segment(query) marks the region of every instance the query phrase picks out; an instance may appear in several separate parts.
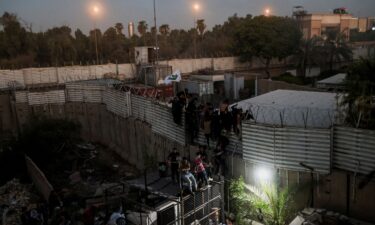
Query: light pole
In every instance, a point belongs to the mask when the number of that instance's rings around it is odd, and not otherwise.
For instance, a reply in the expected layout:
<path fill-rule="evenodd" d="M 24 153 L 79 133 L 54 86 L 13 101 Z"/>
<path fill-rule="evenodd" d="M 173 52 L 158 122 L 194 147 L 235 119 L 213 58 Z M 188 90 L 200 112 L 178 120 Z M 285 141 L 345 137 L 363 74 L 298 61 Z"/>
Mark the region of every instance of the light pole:
<path fill-rule="evenodd" d="M 95 17 L 99 14 L 100 10 L 98 6 L 96 5 L 93 6 L 94 23 L 94 36 L 95 42 L 96 58 L 96 63 L 97 65 L 99 61 L 98 58 L 98 53 L 97 38 L 97 33 L 96 22 Z"/>
<path fill-rule="evenodd" d="M 197 32 L 197 18 L 196 20 L 197 15 L 196 15 L 198 12 L 200 8 L 200 5 L 197 3 L 196 2 L 193 6 L 194 14 L 194 38 L 193 42 L 194 46 L 194 59 L 196 59 L 197 49 L 195 48 L 197 48 L 196 44 Z"/>
<path fill-rule="evenodd" d="M 155 46 L 156 58 L 155 63 L 157 66 L 158 62 L 158 58 L 159 56 L 158 51 L 159 51 L 158 42 L 157 32 L 158 28 L 157 30 L 156 14 L 156 2 L 157 1 L 153 0 L 154 15 L 154 19 L 155 33 Z"/>

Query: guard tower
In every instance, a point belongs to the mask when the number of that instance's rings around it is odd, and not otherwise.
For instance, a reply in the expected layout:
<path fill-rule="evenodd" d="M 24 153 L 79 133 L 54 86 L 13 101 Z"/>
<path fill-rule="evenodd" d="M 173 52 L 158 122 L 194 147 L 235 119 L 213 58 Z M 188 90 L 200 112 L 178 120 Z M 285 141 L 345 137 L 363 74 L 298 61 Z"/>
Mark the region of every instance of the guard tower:
<path fill-rule="evenodd" d="M 164 80 L 166 76 L 172 74 L 172 67 L 168 65 L 162 65 L 156 62 L 156 47 L 152 46 L 144 46 L 140 47 L 135 47 L 135 60 L 137 71 L 137 80 L 147 86 L 152 86 L 156 87 L 164 84 Z"/>

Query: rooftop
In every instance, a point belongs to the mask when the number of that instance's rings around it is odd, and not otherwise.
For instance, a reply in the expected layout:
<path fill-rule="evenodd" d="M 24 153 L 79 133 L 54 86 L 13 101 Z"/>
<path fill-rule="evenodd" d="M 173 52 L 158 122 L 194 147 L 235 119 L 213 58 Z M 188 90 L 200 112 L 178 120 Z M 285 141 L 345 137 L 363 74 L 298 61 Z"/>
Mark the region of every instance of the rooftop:
<path fill-rule="evenodd" d="M 319 81 L 316 83 L 321 84 L 342 84 L 344 82 L 347 75 L 348 74 L 342 73 L 340 73 L 335 75 Z"/>
<path fill-rule="evenodd" d="M 312 127 L 323 128 L 330 127 L 334 121 L 338 98 L 336 93 L 286 90 L 277 90 L 259 96 L 241 101 L 237 103 L 237 108 L 242 108 L 245 112 L 247 109 L 253 117 L 255 122 L 273 125 L 284 125 L 302 127 Z"/>

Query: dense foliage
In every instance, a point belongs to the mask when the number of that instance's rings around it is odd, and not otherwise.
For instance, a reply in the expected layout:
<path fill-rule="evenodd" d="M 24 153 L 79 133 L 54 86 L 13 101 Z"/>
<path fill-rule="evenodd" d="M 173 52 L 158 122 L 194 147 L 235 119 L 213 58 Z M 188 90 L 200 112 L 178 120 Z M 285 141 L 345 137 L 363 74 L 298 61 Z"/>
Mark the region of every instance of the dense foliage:
<path fill-rule="evenodd" d="M 19 135 L 18 139 L 5 143 L 0 143 L 0 171 L 9 171 L 0 178 L 0 183 L 5 182 L 11 178 L 15 177 L 22 178 L 25 174 L 25 166 L 24 155 L 28 156 L 44 171 L 52 171 L 52 173 L 68 166 L 71 169 L 70 165 L 64 164 L 64 160 L 69 156 L 76 143 L 80 140 L 80 125 L 71 121 L 63 119 L 53 119 L 41 117 L 34 117 L 23 127 L 22 131 Z"/>
<path fill-rule="evenodd" d="M 269 68 L 272 59 L 283 59 L 296 53 L 302 35 L 295 20 L 288 18 L 272 16 L 269 17 L 265 16 L 258 16 L 253 18 L 249 16 L 247 16 L 236 31 L 235 34 L 235 49 L 244 61 L 249 61 L 254 57 L 258 57 L 265 65 L 266 74 L 270 77 Z"/>
<path fill-rule="evenodd" d="M 239 179 L 233 180 L 230 184 L 230 193 L 231 207 L 236 215 L 237 224 L 245 224 L 247 220 L 255 220 L 267 225 L 282 225 L 287 224 L 295 215 L 295 211 L 293 199 L 296 192 L 293 188 L 278 188 L 275 184 L 267 183 L 262 184 L 258 187 L 246 185 L 243 178 L 241 176 Z"/>
<path fill-rule="evenodd" d="M 130 38 L 126 34 L 123 24 L 117 23 L 103 31 L 99 29 L 91 30 L 88 35 L 83 33 L 80 29 L 74 31 L 68 26 L 54 27 L 44 31 L 38 32 L 34 32 L 31 27 L 23 23 L 21 19 L 14 14 L 6 12 L 0 18 L 0 67 L 9 69 L 33 66 L 77 65 L 96 64 L 96 59 L 95 38 L 97 41 L 99 63 L 128 63 L 133 61 L 133 46 L 153 46 L 155 43 L 155 27 L 149 27 L 146 21 L 140 21 L 136 26 L 137 34 Z M 227 20 L 223 25 L 217 25 L 211 30 L 207 30 L 204 19 L 197 20 L 196 27 L 189 30 L 177 29 L 170 29 L 168 24 L 159 25 L 158 32 L 159 55 L 160 59 L 181 58 L 192 58 L 194 55 L 194 38 L 197 44 L 196 50 L 197 57 L 226 56 L 231 54 L 233 34 L 236 27 L 242 19 L 235 14 Z"/>
<path fill-rule="evenodd" d="M 353 64 L 349 67 L 345 84 L 346 84 L 347 95 L 345 97 L 344 104 L 347 104 L 347 122 L 356 127 L 368 129 L 375 129 L 375 61 L 375 55 L 370 58 L 366 59 L 361 59 Z"/>

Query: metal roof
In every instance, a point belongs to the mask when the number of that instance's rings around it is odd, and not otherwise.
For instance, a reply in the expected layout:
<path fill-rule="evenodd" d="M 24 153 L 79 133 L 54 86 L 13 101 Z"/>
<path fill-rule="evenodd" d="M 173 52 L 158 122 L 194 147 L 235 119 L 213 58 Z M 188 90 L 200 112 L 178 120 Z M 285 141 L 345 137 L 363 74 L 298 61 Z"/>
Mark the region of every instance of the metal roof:
<path fill-rule="evenodd" d="M 345 73 L 341 73 L 337 74 L 328 78 L 321 80 L 316 83 L 320 84 L 341 84 L 345 81 L 347 74 Z"/>
<path fill-rule="evenodd" d="M 242 108 L 244 111 L 249 110 L 256 123 L 261 123 L 281 126 L 285 125 L 289 126 L 306 127 L 314 127 L 319 128 L 330 127 L 335 121 L 335 115 L 337 107 L 337 101 L 341 99 L 336 93 L 304 91 L 284 90 L 277 90 L 256 97 L 241 101 L 233 105 L 237 104 L 237 108 Z"/>

